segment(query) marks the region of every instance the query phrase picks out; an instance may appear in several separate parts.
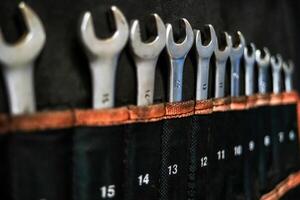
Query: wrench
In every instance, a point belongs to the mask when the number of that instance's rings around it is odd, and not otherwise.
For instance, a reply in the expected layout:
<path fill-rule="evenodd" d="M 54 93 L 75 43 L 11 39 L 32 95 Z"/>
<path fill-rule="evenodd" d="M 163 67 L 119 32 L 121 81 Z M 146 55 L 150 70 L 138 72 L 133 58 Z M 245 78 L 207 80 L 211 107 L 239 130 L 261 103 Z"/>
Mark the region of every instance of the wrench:
<path fill-rule="evenodd" d="M 166 27 L 166 46 L 170 61 L 170 70 L 169 91 L 169 102 L 177 102 L 182 100 L 182 94 L 183 74 L 183 70 L 185 59 L 193 44 L 194 39 L 194 35 L 193 30 L 189 22 L 184 18 L 181 19 L 181 20 L 185 27 L 186 36 L 185 37 L 183 41 L 179 43 L 175 43 L 173 36 L 173 29 L 171 24 L 167 24 Z"/>
<path fill-rule="evenodd" d="M 130 35 L 130 43 L 133 54 L 137 72 L 137 106 L 144 106 L 149 105 L 153 103 L 154 90 L 155 72 L 157 62 L 159 55 L 165 46 L 166 44 L 166 29 L 164 24 L 160 17 L 156 14 L 152 14 L 156 22 L 157 35 L 155 39 L 151 42 L 145 43 L 141 40 L 140 26 L 138 20 L 134 20 L 131 26 Z"/>
<path fill-rule="evenodd" d="M 202 38 L 200 30 L 195 30 L 195 38 L 197 54 L 197 77 L 196 96 L 196 100 L 206 100 L 208 97 L 208 90 L 209 68 L 210 60 L 215 48 L 217 38 L 216 35 L 215 31 L 212 25 L 209 24 L 205 26 L 206 30 L 209 30 L 210 35 L 209 36 L 209 42 L 203 41 L 202 42 Z"/>
<path fill-rule="evenodd" d="M 263 49 L 264 53 L 261 52 L 261 50 L 256 50 L 256 61 L 258 65 L 258 71 L 259 69 L 258 76 L 258 90 L 260 94 L 265 94 L 267 93 L 268 85 L 268 70 L 270 63 L 270 54 L 269 50 L 265 47 Z"/>
<path fill-rule="evenodd" d="M 215 53 L 216 61 L 216 66 L 215 85 L 215 98 L 220 98 L 224 97 L 225 93 L 225 80 L 226 66 L 226 62 L 228 58 L 231 51 L 232 46 L 231 42 L 230 37 L 227 32 L 225 32 L 223 33 L 225 37 L 226 45 L 223 49 L 220 49 L 219 42 L 220 41 L 216 40 L 216 45 L 214 53 Z"/>
<path fill-rule="evenodd" d="M 281 89 L 281 78 L 282 62 L 282 58 L 280 54 L 275 55 L 277 56 L 271 56 L 270 61 L 272 69 L 273 87 L 273 93 L 277 94 L 280 93 Z"/>
<path fill-rule="evenodd" d="M 252 43 L 250 43 L 250 45 L 244 49 L 245 70 L 245 94 L 246 96 L 250 96 L 254 94 L 254 72 L 255 56 L 256 48 L 254 44 Z"/>
<path fill-rule="evenodd" d="M 230 39 L 232 46 L 230 55 L 231 67 L 231 96 L 236 97 L 240 95 L 240 64 L 241 58 L 243 55 L 245 44 L 245 40 L 243 35 L 239 30 L 237 33 L 238 39 L 236 44 L 233 44 L 232 38 L 230 35 Z"/>
<path fill-rule="evenodd" d="M 294 63 L 290 60 L 288 64 L 285 62 L 283 62 L 283 67 L 285 79 L 285 90 L 286 92 L 290 92 L 293 91 L 293 82 L 292 78 L 294 69 Z"/>
<path fill-rule="evenodd" d="M 0 61 L 3 66 L 3 70 L 4 78 L 8 94 L 9 102 L 9 107 L 11 115 L 18 115 L 28 113 L 32 113 L 36 111 L 36 106 L 34 88 L 34 62 L 41 52 L 45 44 L 46 38 L 45 30 L 41 21 L 35 12 L 27 5 L 23 1 L 18 6 L 23 16 L 28 32 L 24 34 L 22 38 L 16 43 L 12 45 L 7 44 L 5 41 L 0 29 Z"/>
<path fill-rule="evenodd" d="M 129 28 L 126 19 L 123 14 L 116 6 L 111 6 L 111 12 L 113 13 L 116 25 L 116 30 L 112 37 L 105 39 L 101 39 L 97 38 L 95 34 L 93 20 L 92 16 L 90 12 L 85 12 L 81 20 L 80 30 L 79 32 L 82 43 L 86 51 L 89 61 L 92 78 L 93 94 L 93 108 L 97 109 L 104 108 L 110 108 L 114 106 L 114 102 L 115 98 L 114 96 L 116 72 L 117 68 L 117 64 L 119 57 L 120 53 L 126 44 L 129 34 Z"/>

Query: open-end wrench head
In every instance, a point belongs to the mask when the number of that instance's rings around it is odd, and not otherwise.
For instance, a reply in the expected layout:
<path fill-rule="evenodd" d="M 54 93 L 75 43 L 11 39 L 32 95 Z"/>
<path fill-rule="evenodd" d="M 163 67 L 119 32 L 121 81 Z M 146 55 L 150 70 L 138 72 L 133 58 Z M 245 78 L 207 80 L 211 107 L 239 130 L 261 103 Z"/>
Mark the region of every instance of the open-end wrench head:
<path fill-rule="evenodd" d="M 231 36 L 229 36 L 231 45 L 232 45 L 231 51 L 230 55 L 231 59 L 236 59 L 240 58 L 243 54 L 245 46 L 245 39 L 243 35 L 240 31 L 238 31 L 236 32 L 238 43 L 234 43 L 233 41 L 233 37 Z"/>
<path fill-rule="evenodd" d="M 140 26 L 138 20 L 134 20 L 132 23 L 130 33 L 130 40 L 131 40 L 130 44 L 134 55 L 142 59 L 152 59 L 158 57 L 158 56 L 166 45 L 166 29 L 164 24 L 161 18 L 156 14 L 152 14 L 155 20 L 156 24 L 157 34 L 156 38 L 152 41 L 147 43 L 144 43 L 141 38 Z"/>
<path fill-rule="evenodd" d="M 287 62 L 289 63 L 283 62 L 282 66 L 283 70 L 286 75 L 291 75 L 293 73 L 294 69 L 294 65 L 293 61 L 289 60 L 289 62 Z"/>
<path fill-rule="evenodd" d="M 206 28 L 208 28 L 210 33 L 210 40 L 207 44 L 203 44 L 203 43 L 201 35 L 201 31 L 199 30 L 195 30 L 195 36 L 196 48 L 199 56 L 203 57 L 204 58 L 210 58 L 213 53 L 216 45 L 216 41 L 217 39 L 215 31 L 212 25 L 208 24 L 207 26 L 206 24 Z"/>
<path fill-rule="evenodd" d="M 171 24 L 167 24 L 166 27 L 166 45 L 167 51 L 170 57 L 174 59 L 177 59 L 185 57 L 191 48 L 193 44 L 194 40 L 194 35 L 193 30 L 190 24 L 187 19 L 183 18 L 180 20 L 183 22 L 185 29 L 185 33 L 186 35 L 183 41 L 179 43 L 174 42 L 173 29 Z"/>
<path fill-rule="evenodd" d="M 216 42 L 216 46 L 214 51 L 216 58 L 216 60 L 221 61 L 225 61 L 227 60 L 229 55 L 231 51 L 232 46 L 229 34 L 226 32 L 222 33 L 224 34 L 226 43 L 225 45 L 226 45 L 224 49 L 220 49 L 219 41 L 217 39 Z"/>
<path fill-rule="evenodd" d="M 80 37 L 83 44 L 89 53 L 89 56 L 93 57 L 94 56 L 98 57 L 101 56 L 114 55 L 119 53 L 125 46 L 128 39 L 129 33 L 129 27 L 125 17 L 121 11 L 115 6 L 112 6 L 111 9 L 112 14 L 113 14 L 116 26 L 116 30 L 114 34 L 110 37 L 105 39 L 101 39 L 97 38 L 95 33 L 93 20 L 92 16 L 90 12 L 85 12 L 82 18 L 80 26 Z"/>
<path fill-rule="evenodd" d="M 41 21 L 35 12 L 26 4 L 26 3 L 22 2 L 19 4 L 19 8 L 22 14 L 28 31 L 24 35 L 24 36 L 19 39 L 19 41 L 11 45 L 6 43 L 2 33 L 0 29 L 0 62 L 7 66 L 14 66 L 18 67 L 22 65 L 30 63 L 35 60 L 42 50 L 45 44 L 46 38 L 45 30 Z"/>
<path fill-rule="evenodd" d="M 271 66 L 273 71 L 275 72 L 279 72 L 282 68 L 282 62 L 283 62 L 282 58 L 280 54 L 275 55 L 277 56 L 271 56 L 270 61 Z"/>
<path fill-rule="evenodd" d="M 255 60 L 255 56 L 256 48 L 254 43 L 250 43 L 250 45 L 249 46 L 245 46 L 244 51 L 244 59 L 246 63 L 250 64 L 254 64 Z"/>
<path fill-rule="evenodd" d="M 270 61 L 270 53 L 268 49 L 269 48 L 264 47 L 263 49 L 264 53 L 264 57 L 263 54 L 261 51 L 262 50 L 257 49 L 259 50 L 256 50 L 256 61 L 259 67 L 265 68 L 269 67 Z"/>

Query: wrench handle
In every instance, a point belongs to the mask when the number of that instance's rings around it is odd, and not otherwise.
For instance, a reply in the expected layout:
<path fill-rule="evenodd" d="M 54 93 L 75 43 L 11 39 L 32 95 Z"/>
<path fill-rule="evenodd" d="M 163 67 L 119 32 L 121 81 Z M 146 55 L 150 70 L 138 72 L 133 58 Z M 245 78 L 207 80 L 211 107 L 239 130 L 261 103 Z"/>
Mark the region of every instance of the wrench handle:
<path fill-rule="evenodd" d="M 186 59 L 171 59 L 170 62 L 170 71 L 169 90 L 169 102 L 178 102 L 182 100 L 182 96 L 183 78 L 183 74 L 184 60 Z"/>
<path fill-rule="evenodd" d="M 224 61 L 217 61 L 216 64 L 216 69 L 215 86 L 215 98 L 220 98 L 224 97 L 225 93 L 225 78 L 226 64 L 226 60 L 222 60 Z"/>
<path fill-rule="evenodd" d="M 28 64 L 20 66 L 9 67 L 11 66 L 5 66 L 3 69 L 5 82 L 6 84 L 9 101 L 9 107 L 11 115 L 18 115 L 28 113 L 34 113 L 36 110 L 35 96 L 34 89 L 34 71 L 33 63 Z"/>
<path fill-rule="evenodd" d="M 254 62 L 252 63 L 245 63 L 245 92 L 246 96 L 250 96 L 253 95 L 254 91 Z"/>
<path fill-rule="evenodd" d="M 293 87 L 292 74 L 285 74 L 285 91 L 287 92 L 291 92 L 293 89 Z"/>
<path fill-rule="evenodd" d="M 269 70 L 265 67 L 259 67 L 258 82 L 258 89 L 260 94 L 266 94 L 267 92 L 268 76 L 267 77 L 268 71 Z"/>
<path fill-rule="evenodd" d="M 115 96 L 115 81 L 117 64 L 118 56 L 113 56 L 115 57 L 107 58 L 103 57 L 101 58 L 95 59 L 90 62 L 90 67 L 92 76 L 93 98 L 93 108 L 96 109 L 106 108 L 110 108 L 114 106 Z"/>
<path fill-rule="evenodd" d="M 137 62 L 137 105 L 140 106 L 146 106 L 152 104 L 153 104 L 154 94 L 155 78 L 155 74 L 157 59 L 159 59 L 158 58 L 146 60 L 137 59 L 136 64 Z"/>
<path fill-rule="evenodd" d="M 236 59 L 231 59 L 231 96 L 236 97 L 240 95 L 240 58 Z"/>
<path fill-rule="evenodd" d="M 209 71 L 209 67 L 210 57 L 204 58 L 198 57 L 197 76 L 196 96 L 196 100 L 206 100 L 208 97 L 208 87 Z"/>
<path fill-rule="evenodd" d="M 277 94 L 280 93 L 281 89 L 281 81 L 280 74 L 280 70 L 277 70 L 272 72 L 273 82 L 273 93 Z"/>

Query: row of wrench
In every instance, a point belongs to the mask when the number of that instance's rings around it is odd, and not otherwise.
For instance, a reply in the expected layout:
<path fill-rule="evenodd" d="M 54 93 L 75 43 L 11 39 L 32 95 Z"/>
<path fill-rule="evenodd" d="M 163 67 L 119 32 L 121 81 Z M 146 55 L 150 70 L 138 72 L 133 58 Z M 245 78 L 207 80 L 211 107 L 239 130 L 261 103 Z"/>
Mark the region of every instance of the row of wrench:
<path fill-rule="evenodd" d="M 265 94 L 267 90 L 269 65 L 272 67 L 273 87 L 273 92 L 278 94 L 281 90 L 281 74 L 283 69 L 285 76 L 285 91 L 292 91 L 292 82 L 293 62 L 285 63 L 279 54 L 271 57 L 269 50 L 265 47 L 262 51 L 256 49 L 253 43 L 247 46 L 243 34 L 238 31 L 236 40 L 226 32 L 222 33 L 226 44 L 222 48 L 212 25 L 204 26 L 209 34 L 208 38 L 203 38 L 204 32 L 193 29 L 186 18 L 181 19 L 185 29 L 185 38 L 179 42 L 174 41 L 172 24 L 165 24 L 157 14 L 152 14 L 156 24 L 157 36 L 150 42 L 142 42 L 139 20 L 133 20 L 130 28 L 124 15 L 115 5 L 110 8 L 116 24 L 116 31 L 110 38 L 100 39 L 96 37 L 92 15 L 90 12 L 85 12 L 80 22 L 79 35 L 89 60 L 92 78 L 93 96 L 93 109 L 114 107 L 114 96 L 116 71 L 119 57 L 128 41 L 132 51 L 136 67 L 137 77 L 137 105 L 145 106 L 153 103 L 155 72 L 158 58 L 165 47 L 167 50 L 170 62 L 169 89 L 169 102 L 177 102 L 182 100 L 183 70 L 186 57 L 194 43 L 197 51 L 197 71 L 196 100 L 204 100 L 208 98 L 210 61 L 214 53 L 216 64 L 214 98 L 225 97 L 225 82 L 226 64 L 229 58 L 231 64 L 230 95 L 235 97 L 240 95 L 240 77 L 241 59 L 245 60 L 245 95 L 254 95 L 254 67 L 256 62 L 258 67 L 258 93 Z M 36 112 L 33 75 L 35 61 L 41 52 L 46 42 L 46 34 L 42 23 L 38 16 L 29 6 L 23 2 L 18 5 L 24 17 L 28 32 L 16 44 L 10 45 L 6 43 L 0 30 L 0 61 L 3 66 L 3 72 L 8 92 L 10 111 L 12 115 Z"/>

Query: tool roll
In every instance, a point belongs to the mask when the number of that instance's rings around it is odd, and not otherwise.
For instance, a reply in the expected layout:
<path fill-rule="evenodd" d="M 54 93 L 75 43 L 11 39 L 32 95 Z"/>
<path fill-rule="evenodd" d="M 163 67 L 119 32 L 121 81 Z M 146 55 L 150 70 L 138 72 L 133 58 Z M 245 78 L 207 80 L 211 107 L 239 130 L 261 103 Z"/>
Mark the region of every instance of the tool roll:
<path fill-rule="evenodd" d="M 49 8 L 45 2 L 31 1 L 19 4 L 28 33 L 36 33 L 22 38 L 14 45 L 8 44 L 18 37 L 17 32 L 5 19 L 10 19 L 17 2 L 6 0 L 0 3 L 0 26 L 5 25 L 4 35 L 9 42 L 5 42 L 0 33 L 0 66 L 2 75 L 0 80 L 0 200 L 94 200 L 105 199 L 128 200 L 223 200 L 273 200 L 282 199 L 293 200 L 300 197 L 300 171 L 298 116 L 298 94 L 292 85 L 293 64 L 284 62 L 279 54 L 271 56 L 268 49 L 261 47 L 266 44 L 274 51 L 281 51 L 284 57 L 293 56 L 299 47 L 287 31 L 273 32 L 279 27 L 290 28 L 292 19 L 297 11 L 292 3 L 276 2 L 269 13 L 268 3 L 254 2 L 242 3 L 238 1 L 229 3 L 200 1 L 123 1 L 103 2 L 82 0 L 75 2 L 52 1 Z M 138 20 L 128 26 L 129 19 L 140 18 L 153 12 L 160 13 L 153 16 L 156 27 L 158 45 L 152 45 L 139 37 Z M 105 20 L 99 20 L 99 13 L 111 6 L 115 22 L 115 29 L 122 40 L 118 46 L 112 43 L 104 48 L 103 43 L 114 40 L 92 37 L 95 31 L 107 36 Z M 177 43 L 173 39 L 172 25 L 163 23 L 180 19 L 178 17 L 188 17 L 191 23 L 185 18 L 181 19 L 190 38 L 177 41 L 178 33 L 174 33 Z M 220 30 L 235 31 L 240 28 L 247 37 L 247 43 L 239 30 L 234 38 L 225 32 L 217 36 L 212 25 L 206 25 L 210 33 L 199 31 L 204 23 L 212 23 Z M 110 74 L 95 74 L 93 67 L 100 69 L 114 63 L 117 70 Z M 148 67 L 154 67 L 149 71 L 139 71 L 151 54 L 157 54 Z M 119 52 L 114 52 L 115 62 L 101 62 L 107 53 L 119 48 Z M 31 78 L 17 70 L 28 65 L 26 61 L 32 64 Z M 204 69 L 207 50 L 205 46 L 212 45 L 207 67 L 211 70 Z M 278 20 L 278 26 L 265 26 L 266 22 Z M 86 9 L 91 9 L 93 14 L 86 12 L 81 19 L 78 15 Z M 256 18 L 243 18 L 250 10 Z M 285 37 L 290 38 L 285 46 L 279 43 Z M 90 23 L 92 15 L 96 15 L 93 29 Z M 27 47 L 27 51 L 20 51 L 17 47 Z M 27 54 L 22 61 L 20 52 Z M 75 25 L 80 23 L 79 35 Z M 260 47 L 256 50 L 252 40 Z M 177 53 L 182 53 L 178 63 Z M 183 49 L 184 41 L 190 41 Z M 25 60 L 31 56 L 38 59 Z M 247 71 L 249 65 L 253 74 Z M 20 76 L 11 76 L 15 72 Z M 109 87 L 109 92 L 102 92 Z M 101 48 L 93 48 L 99 44 Z"/>
<path fill-rule="evenodd" d="M 275 95 L 256 96 L 236 98 L 226 98 L 202 101 L 190 101 L 178 103 L 159 104 L 146 107 L 131 106 L 104 110 L 82 110 L 78 109 L 53 112 L 43 112 L 28 116 L 11 117 L 1 114 L 1 165 L 0 169 L 1 183 L 1 199 L 63 199 L 104 199 L 108 198 L 121 199 L 245 199 L 278 199 L 300 185 L 297 115 L 297 94 L 292 92 Z"/>

